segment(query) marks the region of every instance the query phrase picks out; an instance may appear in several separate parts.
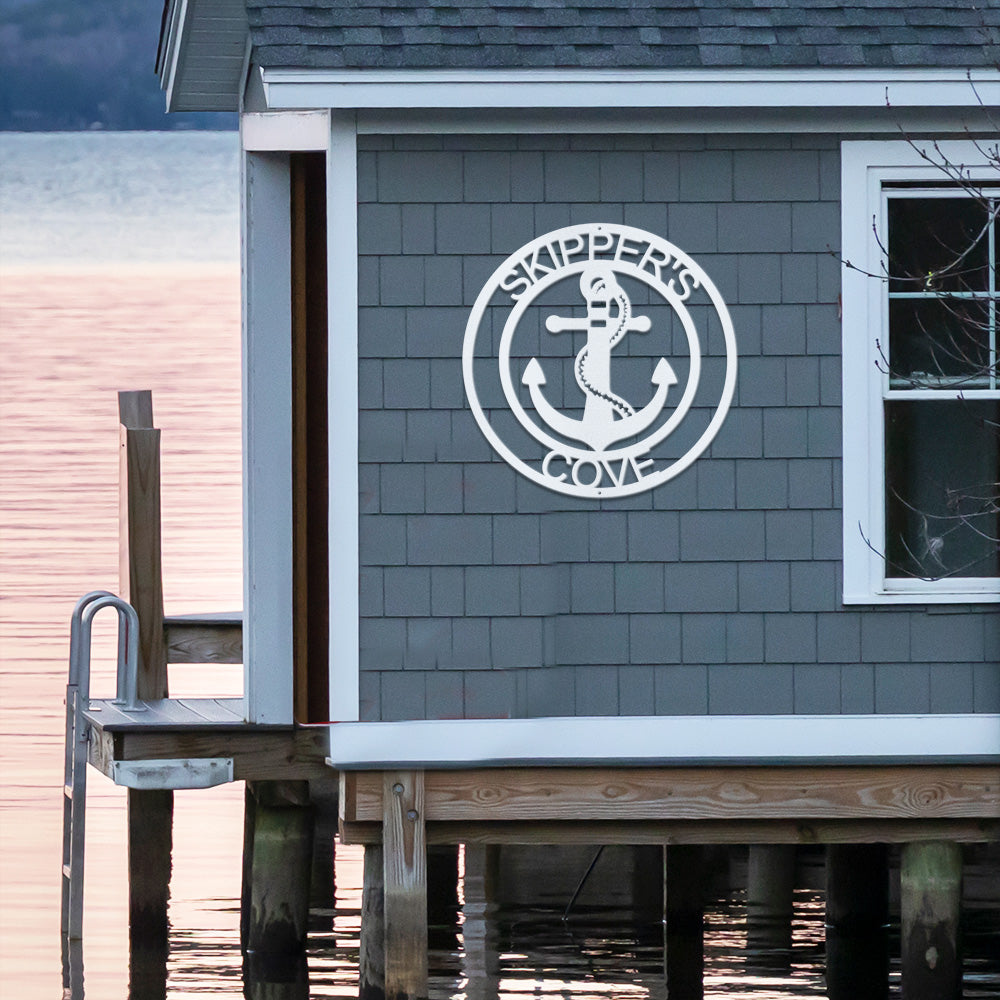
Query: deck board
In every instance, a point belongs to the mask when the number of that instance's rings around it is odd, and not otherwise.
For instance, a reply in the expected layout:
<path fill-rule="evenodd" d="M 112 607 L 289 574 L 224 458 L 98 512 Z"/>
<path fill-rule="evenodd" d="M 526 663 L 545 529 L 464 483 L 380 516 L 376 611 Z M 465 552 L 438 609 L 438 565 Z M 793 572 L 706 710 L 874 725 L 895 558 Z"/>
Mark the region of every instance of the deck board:
<path fill-rule="evenodd" d="M 124 712 L 109 700 L 93 699 L 84 713 L 85 718 L 94 726 L 109 732 L 168 730 L 172 731 L 198 729 L 262 729 L 275 727 L 250 726 L 243 720 L 243 699 L 185 698 L 152 700 L 145 702 L 146 711 L 132 713 Z"/>
<path fill-rule="evenodd" d="M 168 662 L 197 664 L 214 663 L 240 664 L 243 658 L 243 617 L 241 612 L 225 612 L 221 613 L 192 614 L 168 616 L 163 619 Z"/>

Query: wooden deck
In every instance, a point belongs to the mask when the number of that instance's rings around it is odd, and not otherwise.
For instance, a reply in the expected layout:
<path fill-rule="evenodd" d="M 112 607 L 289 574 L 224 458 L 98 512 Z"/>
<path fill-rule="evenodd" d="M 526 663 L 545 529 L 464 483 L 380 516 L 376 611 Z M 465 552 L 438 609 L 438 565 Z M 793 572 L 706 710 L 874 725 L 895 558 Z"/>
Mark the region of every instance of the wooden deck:
<path fill-rule="evenodd" d="M 107 776 L 112 778 L 115 761 L 152 761 L 159 760 L 232 758 L 234 780 L 333 780 L 335 773 L 325 762 L 328 739 L 326 727 L 273 726 L 253 725 L 243 722 L 243 699 L 178 699 L 146 700 L 147 712 L 124 713 L 108 700 L 93 699 L 83 715 L 92 728 L 89 752 L 89 762 Z"/>
<path fill-rule="evenodd" d="M 399 772 L 421 785 L 427 842 L 548 843 L 856 843 L 942 840 L 978 842 L 1000 840 L 1000 767 L 993 763 L 973 764 L 792 765 L 777 767 L 738 765 L 663 765 L 652 767 L 475 767 L 394 771 L 379 769 L 339 772 L 340 816 L 344 840 L 377 844 L 383 837 L 385 775 Z M 328 727 L 250 725 L 243 720 L 241 699 L 177 699 L 148 700 L 146 711 L 126 714 L 108 700 L 94 700 L 84 714 L 91 727 L 90 763 L 112 778 L 115 762 L 233 758 L 233 780 L 309 780 L 331 783 L 339 774 L 328 763 Z"/>

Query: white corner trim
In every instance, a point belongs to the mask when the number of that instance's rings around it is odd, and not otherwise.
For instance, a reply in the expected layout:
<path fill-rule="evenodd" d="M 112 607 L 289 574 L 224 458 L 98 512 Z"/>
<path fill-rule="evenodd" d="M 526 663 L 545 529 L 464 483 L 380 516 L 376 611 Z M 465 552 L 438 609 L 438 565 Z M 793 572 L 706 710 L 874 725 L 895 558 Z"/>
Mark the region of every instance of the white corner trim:
<path fill-rule="evenodd" d="M 262 112 L 243 113 L 241 117 L 241 138 L 244 151 L 287 151 L 292 152 L 327 151 L 330 133 L 329 112 L 324 111 Z"/>
<path fill-rule="evenodd" d="M 357 200 L 357 130 L 353 114 L 331 113 L 327 130 L 327 192 L 328 390 L 329 671 L 330 719 L 350 721 L 359 719 L 359 621 L 358 376 L 358 223 Z"/>
<path fill-rule="evenodd" d="M 245 153 L 242 158 L 243 350 L 243 381 L 244 689 L 245 719 L 252 723 L 289 724 L 293 721 L 292 479 L 291 396 L 291 349 L 290 208 L 288 157 L 281 153 Z"/>
<path fill-rule="evenodd" d="M 518 720 L 454 720 L 337 724 L 330 727 L 330 764 L 336 768 L 441 767 L 536 764 L 602 764 L 785 763 L 830 762 L 853 763 L 883 761 L 908 762 L 1000 760 L 1000 715 L 957 715 L 729 716 L 545 718 Z"/>
<path fill-rule="evenodd" d="M 885 141 L 843 141 L 841 145 L 841 210 L 842 258 L 860 270 L 845 266 L 842 271 L 843 445 L 843 599 L 845 604 L 893 604 L 1000 603 L 1000 580 L 985 577 L 932 581 L 886 579 L 881 552 L 885 551 L 884 500 L 882 486 L 884 472 L 883 383 L 875 369 L 880 360 L 876 343 L 887 336 L 887 303 L 883 282 L 867 275 L 882 274 L 884 257 L 872 227 L 885 234 L 882 192 L 884 182 L 938 182 L 949 179 L 935 161 L 964 166 L 971 181 L 988 182 L 1000 180 L 984 145 L 968 140 L 941 141 L 896 139 Z"/>
<path fill-rule="evenodd" d="M 311 108 L 371 109 L 652 108 L 677 109 L 752 108 L 887 108 L 918 108 L 1000 106 L 1000 70 L 986 69 L 973 71 L 944 69 L 712 70 L 402 70 L 260 69 L 268 108 L 278 109 Z"/>

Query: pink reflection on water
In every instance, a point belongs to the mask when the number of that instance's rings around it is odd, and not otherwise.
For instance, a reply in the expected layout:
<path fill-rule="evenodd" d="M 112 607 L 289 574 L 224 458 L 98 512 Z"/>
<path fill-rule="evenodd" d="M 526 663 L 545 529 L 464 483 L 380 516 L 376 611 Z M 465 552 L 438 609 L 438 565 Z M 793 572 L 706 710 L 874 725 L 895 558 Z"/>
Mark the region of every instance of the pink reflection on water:
<path fill-rule="evenodd" d="M 167 612 L 230 610 L 241 608 L 239 273 L 234 265 L 200 265 L 57 272 L 5 271 L 0 277 L 0 325 L 3 359 L 0 375 L 0 742 L 4 788 L 0 808 L 0 975 L 4 994 L 28 1000 L 60 995 L 59 883 L 64 685 L 66 681 L 69 613 L 77 596 L 96 587 L 118 590 L 117 493 L 118 462 L 117 389 L 151 388 L 162 438 L 164 587 Z M 84 957 L 88 1000 L 122 996 L 127 957 L 124 794 L 91 769 L 89 774 Z M 198 926 L 195 900 L 239 897 L 242 788 L 234 786 L 190 799 L 179 795 L 175 836 L 174 908 L 178 926 Z M 175 680 L 190 694 L 240 694 L 242 682 L 240 667 L 182 670 Z M 99 620 L 95 630 L 93 691 L 97 696 L 114 688 L 112 622 Z"/>

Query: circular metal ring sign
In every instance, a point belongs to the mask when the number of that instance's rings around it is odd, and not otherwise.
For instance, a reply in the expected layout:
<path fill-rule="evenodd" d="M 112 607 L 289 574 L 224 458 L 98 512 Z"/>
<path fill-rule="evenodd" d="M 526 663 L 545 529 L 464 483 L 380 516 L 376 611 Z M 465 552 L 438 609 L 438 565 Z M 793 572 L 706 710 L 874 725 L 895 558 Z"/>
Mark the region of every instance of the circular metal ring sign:
<path fill-rule="evenodd" d="M 481 290 L 468 321 L 463 348 L 463 375 L 467 397 L 478 425 L 494 449 L 518 471 L 545 488 L 577 497 L 606 498 L 632 495 L 656 487 L 681 473 L 707 448 L 724 421 L 736 383 L 736 345 L 732 323 L 723 300 L 709 277 L 688 255 L 664 239 L 633 227 L 602 223 L 570 226 L 537 238 L 506 259 Z"/>

